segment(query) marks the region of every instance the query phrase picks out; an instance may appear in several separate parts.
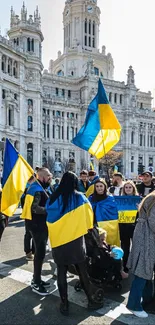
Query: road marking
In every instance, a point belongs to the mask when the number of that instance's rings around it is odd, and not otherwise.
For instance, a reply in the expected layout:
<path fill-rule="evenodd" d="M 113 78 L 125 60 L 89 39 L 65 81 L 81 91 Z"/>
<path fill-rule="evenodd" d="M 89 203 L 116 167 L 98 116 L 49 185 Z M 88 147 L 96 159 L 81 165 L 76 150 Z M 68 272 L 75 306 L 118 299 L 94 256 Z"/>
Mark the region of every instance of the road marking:
<path fill-rule="evenodd" d="M 114 320 L 116 320 L 116 319 L 125 324 L 131 325 L 139 323 L 139 319 L 132 315 L 132 314 L 126 307 L 124 304 L 111 300 L 106 298 L 105 301 L 104 307 L 97 311 L 96 312 L 101 315 L 106 316 Z M 33 274 L 30 272 L 19 268 L 15 268 L 10 265 L 2 263 L 0 263 L 0 275 L 10 278 L 13 280 L 20 282 L 28 286 L 30 286 Z M 80 307 L 87 308 L 87 299 L 85 295 L 82 291 L 77 293 L 74 288 L 74 287 L 69 284 L 68 285 L 68 291 L 69 301 L 80 306 Z M 48 275 L 49 276 L 44 276 L 42 277 L 44 281 L 50 281 L 51 285 L 50 291 L 53 296 L 59 297 L 59 295 L 57 285 L 57 281 L 52 278 Z M 149 325 L 154 325 L 155 323 L 155 315 L 150 314 L 148 319 L 144 319 L 140 319 L 140 323 L 146 325 L 148 325 L 148 321 L 149 319 Z M 73 278 L 69 278 L 67 279 L 68 283 L 73 280 Z M 135 322 L 137 318 L 138 322 Z"/>

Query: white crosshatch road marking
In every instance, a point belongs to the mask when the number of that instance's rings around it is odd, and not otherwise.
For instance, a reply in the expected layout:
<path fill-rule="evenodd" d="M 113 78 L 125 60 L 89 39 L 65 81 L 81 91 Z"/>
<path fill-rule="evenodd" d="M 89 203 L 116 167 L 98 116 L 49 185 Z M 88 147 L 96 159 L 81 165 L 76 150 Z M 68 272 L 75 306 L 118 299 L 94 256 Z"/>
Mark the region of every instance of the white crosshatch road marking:
<path fill-rule="evenodd" d="M 131 325 L 140 323 L 146 325 L 154 325 L 155 323 L 155 315 L 150 314 L 148 318 L 144 319 L 140 319 L 132 315 L 130 311 L 128 310 L 124 304 L 114 301 L 110 299 L 105 299 L 104 307 L 97 311 L 96 312 L 101 315 L 109 317 L 109 318 L 114 320 L 119 318 L 119 321 L 125 324 Z M 27 271 L 19 268 L 15 268 L 10 265 L 4 264 L 5 263 L 0 263 L 0 275 L 10 278 L 13 280 L 20 282 L 28 286 L 30 286 L 32 278 L 32 272 Z M 76 291 L 75 293 L 74 287 L 69 284 L 69 282 L 73 280 L 73 278 L 69 278 L 67 279 L 68 283 L 68 294 L 69 300 L 70 302 L 80 306 L 80 307 L 87 308 L 87 300 L 84 293 L 82 291 L 77 293 Z M 44 281 L 50 281 L 51 285 L 50 291 L 53 296 L 59 297 L 59 295 L 57 287 L 57 281 L 52 278 L 50 277 L 52 276 L 44 276 L 42 277 Z M 36 310 L 36 314 L 38 312 L 37 308 Z M 38 307 L 39 309 L 39 304 Z"/>

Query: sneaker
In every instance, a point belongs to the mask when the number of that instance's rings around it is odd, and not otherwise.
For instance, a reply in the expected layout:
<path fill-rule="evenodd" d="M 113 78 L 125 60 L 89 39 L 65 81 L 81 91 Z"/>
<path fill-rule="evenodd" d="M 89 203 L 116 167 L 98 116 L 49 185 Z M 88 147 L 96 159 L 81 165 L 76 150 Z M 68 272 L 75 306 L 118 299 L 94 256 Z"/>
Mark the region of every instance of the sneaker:
<path fill-rule="evenodd" d="M 33 261 L 34 260 L 34 256 L 31 251 L 30 253 L 26 254 L 26 260 L 31 261 Z"/>
<path fill-rule="evenodd" d="M 147 318 L 148 316 L 148 315 L 144 310 L 140 311 L 133 311 L 131 310 L 132 313 L 136 316 L 140 318 Z"/>
<path fill-rule="evenodd" d="M 88 309 L 92 311 L 95 310 L 101 309 L 104 305 L 104 304 L 103 300 L 102 302 L 97 302 L 99 303 L 90 301 L 88 303 Z"/>
<path fill-rule="evenodd" d="M 51 293 L 47 290 L 46 289 L 42 284 L 33 284 L 32 289 L 32 291 L 42 296 L 45 296 L 50 294 Z"/>
<path fill-rule="evenodd" d="M 46 282 L 42 280 L 41 279 L 41 283 L 40 283 L 43 287 L 47 288 L 51 286 L 50 282 Z M 35 284 L 33 278 L 31 282 L 31 287 L 35 286 L 33 285 Z"/>

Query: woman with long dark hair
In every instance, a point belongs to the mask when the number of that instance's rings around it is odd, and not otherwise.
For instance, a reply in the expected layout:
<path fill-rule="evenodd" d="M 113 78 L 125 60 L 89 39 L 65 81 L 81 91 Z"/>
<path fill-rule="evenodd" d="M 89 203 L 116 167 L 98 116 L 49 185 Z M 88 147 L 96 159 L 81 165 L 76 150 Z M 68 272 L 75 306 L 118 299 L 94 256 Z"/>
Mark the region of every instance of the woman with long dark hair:
<path fill-rule="evenodd" d="M 85 249 L 84 236 L 88 231 L 88 229 L 93 227 L 93 212 L 89 202 L 85 196 L 77 191 L 78 185 L 78 177 L 72 172 L 66 172 L 63 176 L 59 186 L 55 192 L 51 196 L 46 208 L 48 214 L 47 221 L 49 232 L 49 236 L 51 243 L 53 257 L 56 264 L 58 273 L 57 276 L 58 287 L 61 299 L 60 310 L 64 315 L 68 315 L 67 279 L 66 274 L 69 265 L 74 265 L 79 276 L 81 284 L 88 298 L 88 307 L 92 309 L 97 309 L 103 307 L 103 292 L 92 285 L 89 279 L 86 268 L 85 259 Z"/>

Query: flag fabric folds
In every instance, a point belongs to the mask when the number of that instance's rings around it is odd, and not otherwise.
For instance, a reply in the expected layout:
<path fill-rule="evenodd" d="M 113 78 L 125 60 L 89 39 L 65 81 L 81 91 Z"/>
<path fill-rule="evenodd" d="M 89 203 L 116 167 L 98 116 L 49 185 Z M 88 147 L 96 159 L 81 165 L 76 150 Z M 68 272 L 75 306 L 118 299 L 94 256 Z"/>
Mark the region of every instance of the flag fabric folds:
<path fill-rule="evenodd" d="M 119 223 L 135 223 L 137 214 L 138 206 L 141 201 L 142 198 L 139 196 L 127 196 L 123 195 L 125 196 L 116 196 L 114 197 L 117 205 L 119 217 Z"/>
<path fill-rule="evenodd" d="M 23 209 L 21 216 L 22 219 L 32 220 L 32 217 L 31 208 L 34 198 L 35 193 L 38 192 L 44 192 L 44 190 L 42 186 L 37 182 L 33 182 L 35 183 L 31 184 L 26 193 L 24 206 Z"/>
<path fill-rule="evenodd" d="M 121 126 L 116 117 L 110 105 L 105 92 L 104 88 L 100 79 L 99 78 L 98 87 L 98 93 L 89 105 L 84 125 L 82 127 L 75 137 L 73 138 L 72 143 L 81 148 L 87 151 L 98 159 L 102 158 L 105 154 L 111 150 L 111 148 L 117 144 L 120 138 L 121 130 Z"/>
<path fill-rule="evenodd" d="M 26 187 L 28 180 L 34 173 L 33 169 L 31 167 L 25 160 L 16 150 L 8 139 L 6 139 L 5 149 L 4 162 L 3 168 L 2 191 L 1 212 L 10 217 L 14 214 L 15 211 L 18 206 L 20 199 Z"/>
<path fill-rule="evenodd" d="M 50 205 L 49 199 L 46 204 L 47 218 L 47 222 L 49 233 L 49 237 L 52 249 L 54 248 L 68 243 L 86 234 L 89 229 L 93 228 L 93 211 L 89 202 L 86 197 L 82 194 L 76 194 L 76 193 L 71 196 L 70 203 L 66 210 L 62 213 L 63 204 L 61 195 L 55 202 Z"/>
<path fill-rule="evenodd" d="M 118 212 L 115 200 L 112 196 L 108 196 L 103 200 L 96 202 L 93 201 L 92 195 L 89 199 L 92 205 L 95 215 L 96 221 L 99 227 L 104 228 L 107 232 L 107 243 L 111 245 L 115 245 L 120 246 L 119 224 L 118 221 Z"/>

